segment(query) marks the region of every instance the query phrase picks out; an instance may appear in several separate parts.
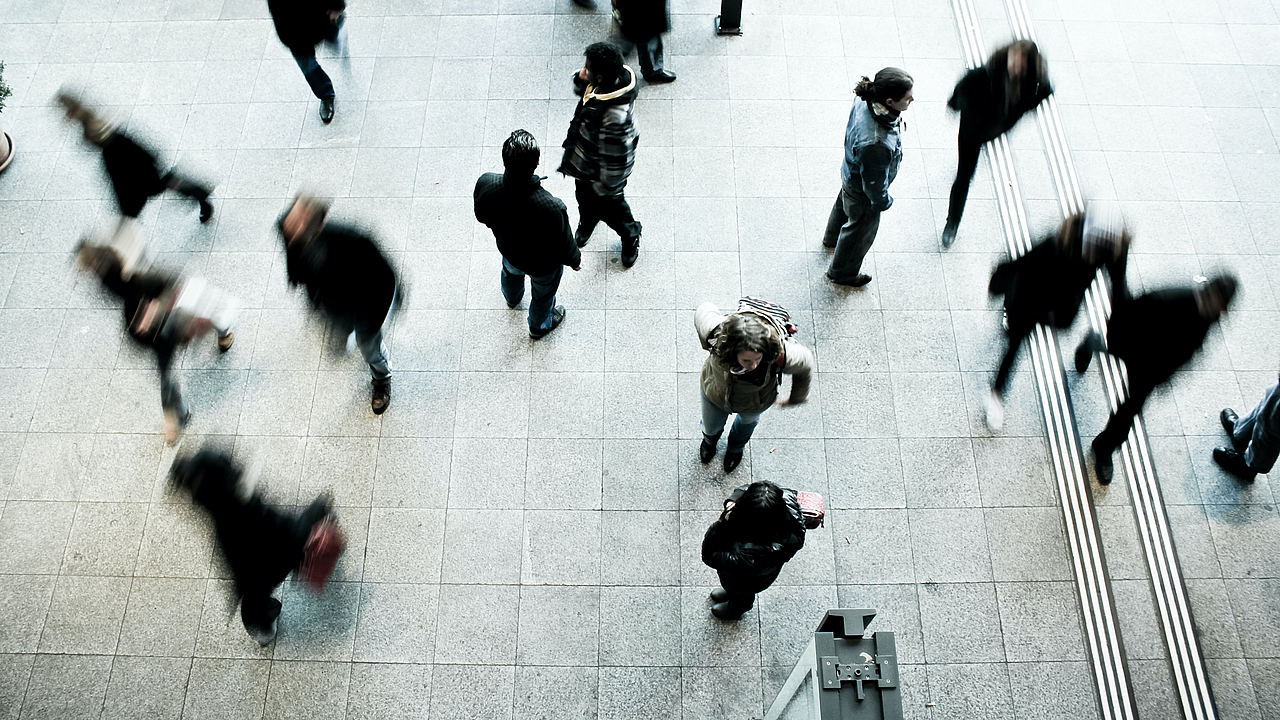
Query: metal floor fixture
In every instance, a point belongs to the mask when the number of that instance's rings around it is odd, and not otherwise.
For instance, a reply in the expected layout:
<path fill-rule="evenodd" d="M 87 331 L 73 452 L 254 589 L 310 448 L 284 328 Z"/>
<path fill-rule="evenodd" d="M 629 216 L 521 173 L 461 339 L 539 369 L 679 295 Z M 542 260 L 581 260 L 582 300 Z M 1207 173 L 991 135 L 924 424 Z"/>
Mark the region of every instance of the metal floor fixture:
<path fill-rule="evenodd" d="M 1050 452 L 1081 609 L 1086 641 L 1096 684 L 1101 715 L 1104 720 L 1133 720 L 1137 713 L 1096 515 L 1056 339 L 1053 329 L 1039 323 L 1028 339 L 1041 408 L 1044 415 Z M 1017 258 L 1029 250 L 1033 242 L 1007 136 L 1003 135 L 985 145 L 995 181 L 996 198 L 1010 255 Z M 972 0 L 952 0 L 968 68 L 981 66 L 985 59 L 985 46 Z M 1051 162 L 1059 192 L 1065 198 L 1059 172 L 1071 171 L 1069 156 L 1064 162 Z M 1046 103 L 1036 111 L 1044 128 Z M 1065 143 L 1054 149 L 1065 154 Z M 1078 188 L 1072 198 L 1080 198 Z"/>

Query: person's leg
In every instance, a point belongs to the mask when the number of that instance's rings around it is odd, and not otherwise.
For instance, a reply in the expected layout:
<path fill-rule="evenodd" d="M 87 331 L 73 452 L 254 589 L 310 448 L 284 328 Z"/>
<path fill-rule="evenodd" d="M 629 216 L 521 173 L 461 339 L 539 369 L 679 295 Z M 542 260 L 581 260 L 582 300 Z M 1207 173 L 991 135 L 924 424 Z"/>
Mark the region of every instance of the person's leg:
<path fill-rule="evenodd" d="M 547 331 L 553 328 L 553 315 L 552 311 L 555 306 L 555 295 L 563 274 L 563 266 L 559 266 L 552 274 L 539 277 L 530 276 L 531 296 L 528 319 L 530 330 L 534 332 Z"/>
<path fill-rule="evenodd" d="M 763 412 L 738 413 L 731 427 L 726 450 L 731 453 L 740 453 L 744 451 L 746 445 L 751 438 Z"/>
<path fill-rule="evenodd" d="M 644 78 L 649 79 L 663 70 L 663 66 L 661 36 L 659 35 L 640 43 L 636 43 L 638 61 Z"/>
<path fill-rule="evenodd" d="M 594 231 L 600 220 L 600 211 L 598 206 L 597 197 L 591 186 L 590 182 L 579 179 L 575 181 L 575 196 L 577 200 L 579 213 L 579 220 L 576 233 L 578 246 L 583 247 Z"/>
<path fill-rule="evenodd" d="M 275 638 L 277 629 L 276 623 L 282 609 L 282 605 L 280 601 L 271 596 L 269 588 L 261 588 L 246 592 L 241 601 L 241 609 L 242 621 L 248 634 L 262 646 L 269 644 Z"/>
<path fill-rule="evenodd" d="M 505 300 L 509 308 L 515 308 L 520 302 L 523 297 L 525 284 L 525 275 L 503 258 L 502 265 L 500 287 Z"/>
<path fill-rule="evenodd" d="M 1031 329 L 1019 323 L 1011 322 L 1006 337 L 1007 344 L 1005 353 L 992 386 L 992 390 L 1002 395 L 1006 389 L 1009 375 L 1023 342 L 1030 333 Z"/>
<path fill-rule="evenodd" d="M 873 244 L 878 230 L 880 213 L 872 209 L 869 200 L 861 191 L 846 189 L 841 193 L 844 204 L 844 210 L 848 220 L 841 229 L 828 274 L 828 278 L 837 283 L 848 284 L 866 284 L 860 279 L 862 263 Z"/>
<path fill-rule="evenodd" d="M 1236 424 L 1237 437 L 1244 435 L 1244 439 L 1247 444 L 1243 457 L 1248 467 L 1259 473 L 1269 473 L 1280 454 L 1280 428 L 1270 426 L 1269 420 L 1277 415 L 1277 406 L 1280 402 L 1280 385 L 1273 385 L 1267 391 L 1262 401 Z"/>
<path fill-rule="evenodd" d="M 957 227 L 961 219 L 967 200 L 967 195 L 980 158 L 981 145 L 960 139 L 958 143 L 958 158 L 957 173 L 951 189 L 947 219 L 947 226 L 953 228 Z"/>
<path fill-rule="evenodd" d="M 169 443 L 176 441 L 179 431 L 188 421 L 190 413 L 181 394 L 179 384 L 172 368 L 173 358 L 176 348 L 172 343 L 160 337 L 153 347 L 157 357 L 160 379 L 162 407 L 165 419 L 164 438 Z"/>
<path fill-rule="evenodd" d="M 701 403 L 701 430 L 704 441 L 714 445 L 718 440 L 723 432 L 729 413 L 713 403 L 705 394 L 700 391 Z"/>
<path fill-rule="evenodd" d="M 374 383 L 389 381 L 392 374 L 388 353 L 381 328 L 374 331 L 362 328 L 356 328 L 356 343 L 359 348 L 364 359 L 369 364 Z"/>
<path fill-rule="evenodd" d="M 1113 471 L 1112 455 L 1126 440 L 1130 429 L 1150 393 L 1154 390 L 1155 384 L 1146 380 L 1141 374 L 1130 369 L 1129 380 L 1129 395 L 1110 418 L 1103 431 L 1096 436 L 1091 445 L 1095 455 L 1095 464 L 1100 482 L 1104 484 L 1111 482 Z"/>
<path fill-rule="evenodd" d="M 843 187 L 835 200 L 830 214 L 822 242 L 824 247 L 833 248 L 837 246 L 841 229 L 850 221 L 844 210 L 844 192 Z"/>
<path fill-rule="evenodd" d="M 600 218 L 605 224 L 616 232 L 625 243 L 628 238 L 639 238 L 642 231 L 642 226 L 634 217 L 624 194 L 625 185 L 605 194 L 598 195 L 597 200 Z"/>
<path fill-rule="evenodd" d="M 307 54 L 301 54 L 294 52 L 293 57 L 304 75 L 314 95 L 320 100 L 333 100 L 335 96 L 334 87 L 329 77 L 317 61 L 314 50 Z"/>
<path fill-rule="evenodd" d="M 213 215 L 213 207 L 208 201 L 211 190 L 172 171 L 163 176 L 162 181 L 166 187 L 198 202 L 200 209 L 200 222 L 207 222 Z"/>

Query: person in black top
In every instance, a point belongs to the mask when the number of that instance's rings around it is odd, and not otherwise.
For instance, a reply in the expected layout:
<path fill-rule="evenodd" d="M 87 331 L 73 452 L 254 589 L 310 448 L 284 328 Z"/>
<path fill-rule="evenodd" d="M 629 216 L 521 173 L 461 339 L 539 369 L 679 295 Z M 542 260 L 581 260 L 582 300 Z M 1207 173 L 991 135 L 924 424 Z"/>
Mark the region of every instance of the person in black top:
<path fill-rule="evenodd" d="M 1227 310 L 1237 290 L 1237 280 L 1229 275 L 1220 275 L 1211 279 L 1198 278 L 1194 287 L 1157 290 L 1115 305 L 1109 321 L 1106 341 L 1094 333 L 1086 338 L 1076 350 L 1075 363 L 1078 373 L 1088 368 L 1093 352 L 1106 352 L 1124 361 L 1127 372 L 1128 397 L 1111 416 L 1106 428 L 1092 441 L 1099 483 L 1110 483 L 1113 473 L 1112 454 L 1126 439 L 1134 419 L 1155 387 L 1165 382 L 1200 349 L 1209 330 Z"/>
<path fill-rule="evenodd" d="M 1121 304 L 1126 292 L 1125 278 L 1130 237 L 1119 214 L 1109 208 L 1091 209 L 1087 212 L 1075 214 L 1065 219 L 1056 235 L 1043 240 L 1021 257 L 1000 264 L 992 275 L 988 291 L 993 295 L 1004 295 L 1007 348 L 992 386 L 986 407 L 986 422 L 992 430 L 1000 430 L 1003 422 L 1002 399 L 1012 367 L 1024 339 L 1030 335 L 1038 323 L 1058 328 L 1069 328 L 1079 311 L 1086 291 L 1100 269 L 1105 267 L 1111 282 L 1112 307 Z"/>
<path fill-rule="evenodd" d="M 299 578 L 315 586 L 323 587 L 342 549 L 342 540 L 325 541 L 326 525 L 335 522 L 330 500 L 322 495 L 297 515 L 286 514 L 266 505 L 261 495 L 242 481 L 243 473 L 226 454 L 203 448 L 193 455 L 176 459 L 169 474 L 172 487 L 190 492 L 194 502 L 206 511 L 213 520 L 218 544 L 232 573 L 241 602 L 242 621 L 249 635 L 264 646 L 274 640 L 282 603 L 271 594 L 291 573 L 297 571 Z M 310 573 L 314 567 L 323 576 L 313 577 Z"/>
<path fill-rule="evenodd" d="M 398 306 L 399 289 L 396 273 L 372 239 L 352 228 L 328 222 L 329 205 L 315 198 L 301 193 L 277 223 L 285 245 L 288 281 L 291 287 L 303 285 L 313 306 L 324 313 L 341 337 L 348 337 L 354 332 L 355 342 L 371 369 L 373 387 L 371 407 L 375 414 L 382 414 L 389 407 L 391 370 L 388 353 L 384 342 L 383 329 Z"/>
<path fill-rule="evenodd" d="M 725 508 L 720 517 L 706 532 L 702 546 L 702 557 L 705 564 L 717 570 L 722 585 L 709 596 L 714 601 L 711 613 L 722 620 L 737 620 L 753 606 L 755 595 L 770 586 L 776 579 L 781 569 L 804 545 L 805 531 L 803 516 L 795 492 L 781 488 L 773 483 L 762 481 L 738 488 L 730 499 L 725 501 Z"/>
<path fill-rule="evenodd" d="M 348 54 L 344 28 L 345 0 L 268 0 L 268 7 L 279 39 L 290 51 L 316 97 L 321 100 L 320 117 L 326 125 L 334 118 L 335 91 L 331 80 L 316 59 L 315 47 L 322 42 L 333 44 L 344 58 Z"/>
<path fill-rule="evenodd" d="M 1025 113 L 1035 108 L 1053 92 L 1048 79 L 1047 66 L 1036 44 L 1029 40 L 1020 40 L 995 50 L 986 65 L 968 71 L 957 84 L 947 106 L 961 115 L 958 137 L 959 157 L 956 177 L 951 190 L 947 219 L 942 238 L 943 247 L 948 247 L 954 243 L 972 179 L 977 167 L 981 146 L 1011 129 Z"/>
<path fill-rule="evenodd" d="M 663 68 L 663 55 L 662 34 L 668 31 L 670 26 L 667 0 L 614 0 L 614 15 L 620 26 L 623 41 L 618 45 L 624 54 L 629 52 L 631 44 L 636 47 L 639 63 L 644 79 L 651 84 L 669 83 L 675 80 L 677 75 Z"/>
<path fill-rule="evenodd" d="M 540 151 L 535 138 L 525 130 L 515 130 L 504 143 L 502 153 L 505 170 L 503 174 L 485 173 L 477 181 L 474 192 L 474 212 L 477 219 L 491 229 L 503 258 L 500 288 L 509 307 L 516 308 L 524 294 L 524 276 L 529 275 L 532 293 L 528 317 L 530 337 L 542 338 L 562 322 L 566 313 L 564 307 L 555 305 L 555 297 L 565 265 L 576 271 L 581 270 L 581 252 L 574 239 L 565 205 L 541 186 L 542 178 L 534 174 L 539 164 Z"/>
<path fill-rule="evenodd" d="M 100 117 L 66 91 L 59 91 L 57 101 L 65 108 L 66 118 L 82 124 L 84 140 L 101 149 L 104 167 L 110 179 L 120 212 L 125 218 L 136 219 L 149 199 L 169 189 L 199 202 L 201 223 L 207 222 L 213 216 L 214 208 L 208 201 L 211 190 L 171 170 L 162 174 L 159 169 L 155 155 L 135 140 L 122 132 L 113 124 Z"/>

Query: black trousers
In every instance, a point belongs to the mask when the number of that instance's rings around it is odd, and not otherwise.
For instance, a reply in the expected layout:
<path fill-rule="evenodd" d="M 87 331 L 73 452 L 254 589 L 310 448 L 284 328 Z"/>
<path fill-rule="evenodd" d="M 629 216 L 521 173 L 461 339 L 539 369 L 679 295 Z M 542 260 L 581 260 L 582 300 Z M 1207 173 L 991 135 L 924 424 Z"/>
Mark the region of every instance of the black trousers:
<path fill-rule="evenodd" d="M 1169 378 L 1156 378 L 1131 367 L 1127 367 L 1129 381 L 1127 397 L 1112 415 L 1101 433 L 1093 440 L 1095 452 L 1111 454 L 1125 442 L 1134 420 L 1140 412 L 1145 402 L 1156 386 Z"/>
<path fill-rule="evenodd" d="M 624 245 L 635 243 L 642 233 L 642 226 L 634 217 L 621 187 L 615 194 L 602 195 L 597 193 L 591 182 L 577 179 L 575 193 L 579 210 L 579 228 L 584 236 L 589 236 L 601 220 L 621 237 Z"/>
<path fill-rule="evenodd" d="M 962 217 L 971 183 L 979 161 L 982 143 L 969 140 L 962 137 L 958 140 L 958 160 L 957 173 L 951 189 L 947 219 L 947 225 L 958 225 Z"/>
<path fill-rule="evenodd" d="M 731 612 L 740 615 L 745 613 L 753 607 L 755 595 L 768 587 L 776 580 L 781 568 L 779 567 L 763 575 L 749 576 L 744 576 L 728 573 L 724 571 L 717 571 L 722 587 L 728 595 L 727 603 Z"/>

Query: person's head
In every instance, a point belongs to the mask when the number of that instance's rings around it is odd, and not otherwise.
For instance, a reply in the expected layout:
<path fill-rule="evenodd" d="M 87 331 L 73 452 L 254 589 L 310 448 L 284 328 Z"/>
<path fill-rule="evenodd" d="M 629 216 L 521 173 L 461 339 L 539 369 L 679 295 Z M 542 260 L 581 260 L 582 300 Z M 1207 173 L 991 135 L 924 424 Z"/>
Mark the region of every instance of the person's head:
<path fill-rule="evenodd" d="M 227 454 L 207 449 L 202 449 L 194 454 L 181 456 L 175 460 L 170 470 L 169 477 L 171 487 L 176 490 L 185 490 L 194 498 L 217 496 L 226 496 L 236 491 L 242 474 Z"/>
<path fill-rule="evenodd" d="M 78 264 L 83 268 L 100 278 L 105 278 L 113 274 L 120 274 L 122 269 L 122 260 L 119 254 L 113 247 L 98 245 L 82 240 L 77 247 L 76 255 Z"/>
<path fill-rule="evenodd" d="M 1088 263 L 1098 265 L 1113 262 L 1126 254 L 1131 240 L 1122 215 L 1116 206 L 1109 204 L 1093 204 L 1085 212 L 1074 217 L 1081 217 L 1080 226 L 1080 238 L 1081 256 Z"/>
<path fill-rule="evenodd" d="M 1196 294 L 1201 316 L 1207 319 L 1216 321 L 1220 315 L 1226 312 L 1238 289 L 1238 282 L 1235 277 L 1229 274 L 1220 274 L 1210 278 L 1197 278 Z"/>
<path fill-rule="evenodd" d="M 299 241 L 305 243 L 315 238 L 323 228 L 327 220 L 329 204 L 311 195 L 299 194 L 281 221 L 280 228 L 287 247 Z"/>
<path fill-rule="evenodd" d="M 534 136 L 526 130 L 518 129 L 512 133 L 504 143 L 502 149 L 503 162 L 507 172 L 522 175 L 532 174 L 538 166 L 540 158 L 540 149 Z"/>
<path fill-rule="evenodd" d="M 609 43 L 603 42 L 597 42 L 588 46 L 584 52 L 585 60 L 583 71 L 585 80 L 597 86 L 606 86 L 614 83 L 621 77 L 623 65 L 623 57 L 617 47 Z"/>
<path fill-rule="evenodd" d="M 740 368 L 744 372 L 751 372 L 761 365 L 774 362 L 782 352 L 781 340 L 773 329 L 763 320 L 751 314 L 736 313 L 730 316 L 721 324 L 719 334 L 712 345 L 712 352 L 721 363 L 731 369 Z"/>
<path fill-rule="evenodd" d="M 758 481 L 748 486 L 741 497 L 724 516 L 727 521 L 747 532 L 757 531 L 764 535 L 771 535 L 776 529 L 784 524 L 788 513 L 782 489 L 777 485 L 767 481 Z"/>
<path fill-rule="evenodd" d="M 887 67 L 876 73 L 874 81 L 864 75 L 856 85 L 854 91 L 857 96 L 868 103 L 876 102 L 895 112 L 899 113 L 906 110 L 914 99 L 912 91 L 914 82 L 912 76 L 899 68 Z"/>
<path fill-rule="evenodd" d="M 97 146 L 103 145 L 115 131 L 115 125 L 94 113 L 90 108 L 64 89 L 59 91 L 55 97 L 58 104 L 62 106 L 67 118 L 82 125 L 83 136 L 86 141 Z"/>
<path fill-rule="evenodd" d="M 1028 73 L 1038 73 L 1041 60 L 1038 47 L 1034 41 L 1028 40 L 1018 40 L 996 51 L 993 55 L 992 61 L 993 65 L 1000 62 L 1000 55 L 1004 56 L 1005 69 L 1009 78 L 1013 81 L 1019 81 Z"/>

